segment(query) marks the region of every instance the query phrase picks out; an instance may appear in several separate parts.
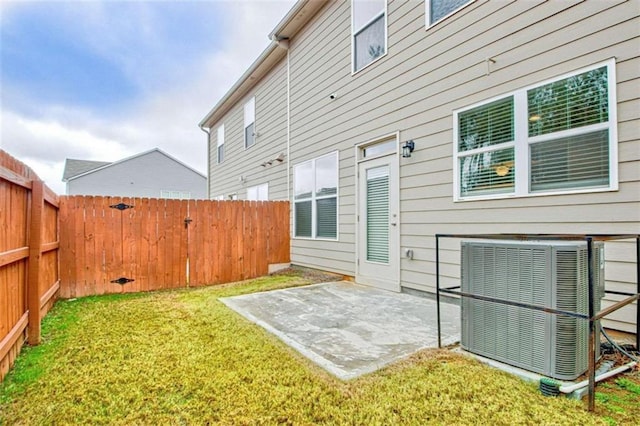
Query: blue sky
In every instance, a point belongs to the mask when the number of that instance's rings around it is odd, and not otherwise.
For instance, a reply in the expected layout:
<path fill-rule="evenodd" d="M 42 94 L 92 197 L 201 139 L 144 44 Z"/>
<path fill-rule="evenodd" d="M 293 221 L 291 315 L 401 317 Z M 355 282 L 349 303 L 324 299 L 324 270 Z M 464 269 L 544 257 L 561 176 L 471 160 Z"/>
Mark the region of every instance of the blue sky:
<path fill-rule="evenodd" d="M 65 158 L 113 161 L 158 147 L 206 174 L 206 138 L 196 125 L 268 44 L 269 33 L 294 4 L 294 0 L 162 1 L 9 1 L 0 2 L 0 147 L 29 165 L 58 193 L 65 193 L 61 179 Z"/>

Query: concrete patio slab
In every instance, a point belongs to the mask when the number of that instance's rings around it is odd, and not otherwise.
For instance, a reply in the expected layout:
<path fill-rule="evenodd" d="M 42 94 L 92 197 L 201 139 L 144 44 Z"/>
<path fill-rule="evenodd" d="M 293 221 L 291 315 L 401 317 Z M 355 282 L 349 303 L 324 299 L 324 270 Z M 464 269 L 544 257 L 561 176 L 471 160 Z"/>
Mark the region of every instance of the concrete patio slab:
<path fill-rule="evenodd" d="M 347 380 L 371 372 L 422 349 L 437 347 L 437 325 L 436 302 L 427 298 L 391 292 L 347 282 L 333 282 L 219 299 L 226 305 L 251 321 L 261 326 L 340 379 Z M 456 305 L 441 302 L 442 345 L 457 343 L 460 338 L 460 308 Z"/>

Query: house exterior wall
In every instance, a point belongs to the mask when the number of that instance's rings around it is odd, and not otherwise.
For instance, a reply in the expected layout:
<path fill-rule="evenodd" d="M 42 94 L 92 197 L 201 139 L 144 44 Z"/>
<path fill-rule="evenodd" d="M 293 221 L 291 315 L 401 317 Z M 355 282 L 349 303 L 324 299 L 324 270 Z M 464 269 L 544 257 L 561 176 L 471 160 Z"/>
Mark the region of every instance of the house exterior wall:
<path fill-rule="evenodd" d="M 401 288 L 435 292 L 435 233 L 551 233 L 636 234 L 640 232 L 640 96 L 639 13 L 636 2 L 493 2 L 477 0 L 425 30 L 425 2 L 388 1 L 387 54 L 354 75 L 351 71 L 351 2 L 329 2 L 290 42 L 290 166 L 339 150 L 339 238 L 335 241 L 292 238 L 291 253 L 292 263 L 350 275 L 356 275 L 356 145 L 398 132 L 400 141 L 414 140 L 417 147 L 410 158 L 400 158 L 400 222 L 400 280 Z M 615 58 L 618 129 L 618 190 L 612 191 L 455 202 L 453 196 L 453 114 L 456 110 L 591 66 Z M 606 244 L 606 276 L 608 289 L 635 292 L 635 245 L 632 241 Z M 442 240 L 440 257 L 442 285 L 459 285 L 459 240 Z M 607 325 L 626 331 L 635 331 L 635 306 L 629 306 L 608 317 Z M 412 261 L 401 256 L 407 248 L 415 251 Z M 621 297 L 609 296 L 604 306 Z M 212 167 L 212 181 L 216 180 L 216 167 Z M 243 174 L 247 168 L 238 168 L 234 173 Z M 328 98 L 331 93 L 337 93 L 335 101 Z"/>
<path fill-rule="evenodd" d="M 287 200 L 287 165 L 286 158 L 287 118 L 286 99 L 287 93 L 286 62 L 282 61 L 263 79 L 255 85 L 255 89 L 249 93 L 220 120 L 212 126 L 209 138 L 209 165 L 212 177 L 209 181 L 209 193 L 211 198 L 223 197 L 228 200 L 232 194 L 236 194 L 238 199 L 247 199 L 247 189 L 261 184 L 268 183 L 269 200 Z M 244 105 L 251 97 L 255 97 L 255 128 L 257 135 L 255 145 L 245 149 L 244 134 Z M 217 130 L 220 125 L 224 125 L 225 132 L 224 151 L 224 160 L 218 165 L 217 152 Z M 284 159 L 282 162 L 274 160 L 282 154 Z M 272 163 L 263 166 L 268 160 Z"/>
<path fill-rule="evenodd" d="M 67 195 L 93 195 L 161 198 L 161 191 L 170 191 L 189 192 L 191 199 L 207 199 L 206 178 L 178 162 L 157 151 L 152 151 L 146 154 L 125 160 L 71 179 L 67 183 Z"/>

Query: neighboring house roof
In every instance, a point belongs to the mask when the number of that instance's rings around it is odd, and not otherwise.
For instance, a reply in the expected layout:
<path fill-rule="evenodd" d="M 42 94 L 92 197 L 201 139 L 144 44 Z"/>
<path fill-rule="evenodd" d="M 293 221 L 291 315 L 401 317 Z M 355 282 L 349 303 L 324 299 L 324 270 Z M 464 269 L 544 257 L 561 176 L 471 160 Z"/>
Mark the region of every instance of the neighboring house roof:
<path fill-rule="evenodd" d="M 157 152 L 176 162 L 202 177 L 206 179 L 205 175 L 165 152 L 157 148 L 156 148 L 131 156 L 115 162 L 101 162 L 77 160 L 73 160 L 67 159 L 63 180 L 65 182 L 93 173 L 97 171 L 123 163 L 155 152 Z M 101 165 L 91 168 L 86 169 L 82 172 L 67 176 L 67 166 L 70 161 L 82 163 L 101 163 Z"/>
<path fill-rule="evenodd" d="M 94 161 L 83 160 L 73 159 L 66 159 L 65 164 L 62 181 L 66 182 L 70 179 L 95 169 L 111 164 L 110 162 Z"/>
<path fill-rule="evenodd" d="M 202 120 L 198 125 L 202 128 L 210 128 L 217 121 L 251 90 L 251 88 L 285 57 L 288 46 L 287 41 L 299 32 L 322 7 L 326 4 L 328 0 L 299 0 L 269 35 L 271 42 L 268 46 L 249 68 Z"/>

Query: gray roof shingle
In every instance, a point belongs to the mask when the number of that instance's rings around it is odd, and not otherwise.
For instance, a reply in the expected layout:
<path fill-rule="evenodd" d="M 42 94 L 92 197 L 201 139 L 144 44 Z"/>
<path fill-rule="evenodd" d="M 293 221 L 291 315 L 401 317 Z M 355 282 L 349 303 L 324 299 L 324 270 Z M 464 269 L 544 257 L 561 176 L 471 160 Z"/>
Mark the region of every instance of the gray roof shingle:
<path fill-rule="evenodd" d="M 64 171 L 62 180 L 66 182 L 67 180 L 76 176 L 101 167 L 111 164 L 110 162 L 92 161 L 72 159 L 66 159 Z"/>

